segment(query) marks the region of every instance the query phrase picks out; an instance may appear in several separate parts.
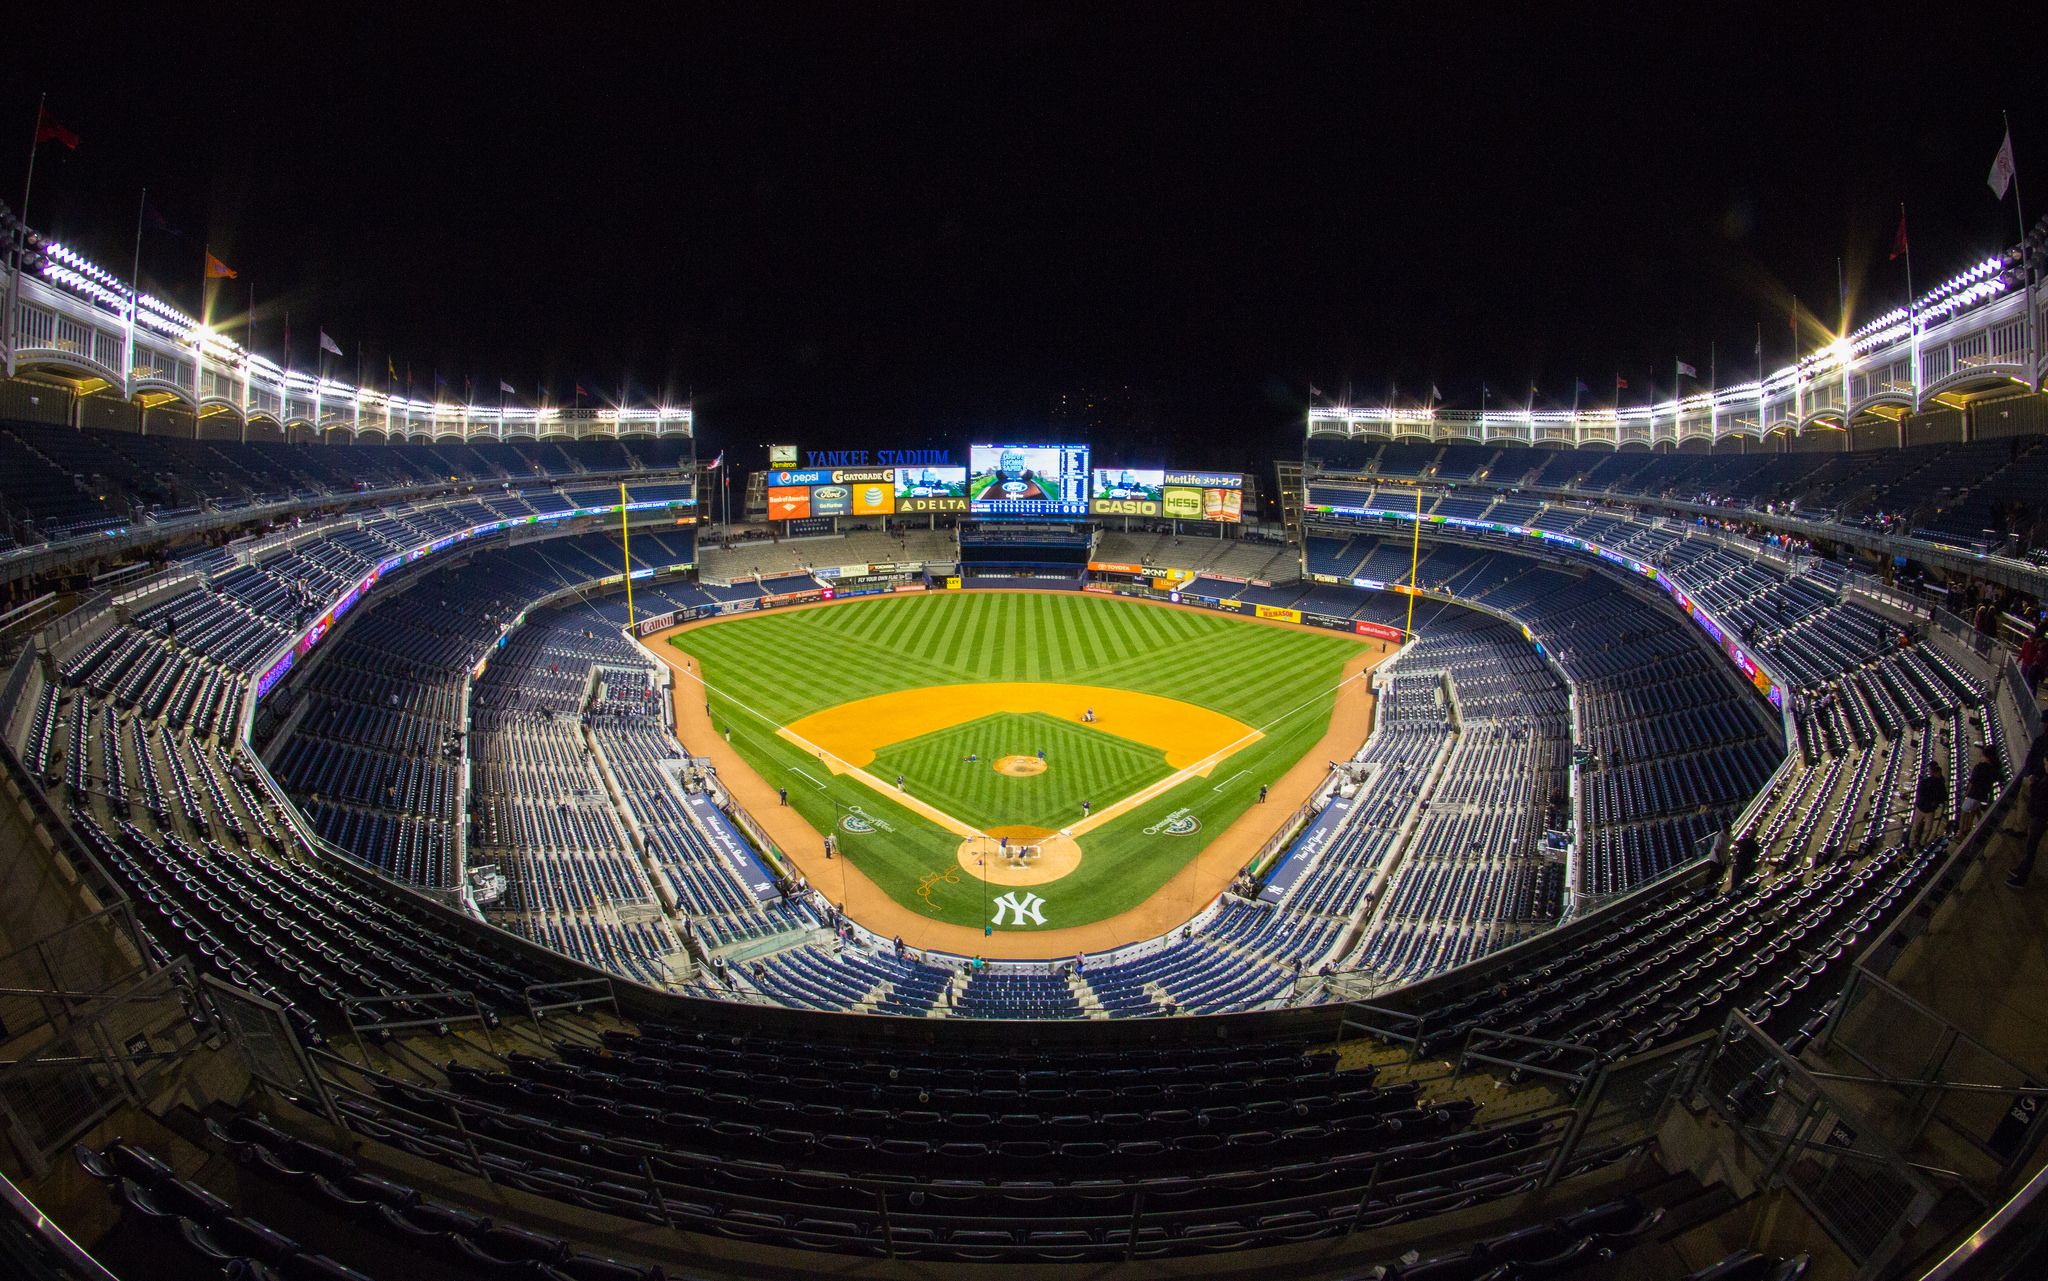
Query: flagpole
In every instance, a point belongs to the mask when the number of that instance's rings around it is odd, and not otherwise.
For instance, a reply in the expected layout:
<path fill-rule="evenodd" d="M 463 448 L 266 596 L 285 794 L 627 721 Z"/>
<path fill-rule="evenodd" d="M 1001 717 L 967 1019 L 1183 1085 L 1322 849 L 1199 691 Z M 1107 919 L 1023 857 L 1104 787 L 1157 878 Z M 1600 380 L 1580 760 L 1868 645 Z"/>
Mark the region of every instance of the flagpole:
<path fill-rule="evenodd" d="M 249 420 L 253 358 L 254 354 L 254 326 L 255 298 L 252 278 L 248 283 L 249 304 L 245 325 L 245 349 L 242 361 L 242 383 L 241 412 L 245 436 Z"/>
<path fill-rule="evenodd" d="M 1907 233 L 1906 210 L 1902 200 L 1900 224 L 1908 294 L 1909 346 L 1912 380 L 1913 412 L 1916 417 L 1921 411 L 1921 372 L 1919 358 L 1919 328 L 1917 316 L 1917 300 L 1912 281 L 1910 237 Z M 1900 445 L 1904 446 L 1904 429 L 1901 425 Z"/>
<path fill-rule="evenodd" d="M 41 135 L 47 96 L 46 91 L 39 94 L 38 105 L 32 130 L 32 138 L 24 184 L 24 192 L 19 210 L 19 217 L 25 229 L 28 224 L 29 199 L 32 189 L 33 172 Z"/>
<path fill-rule="evenodd" d="M 134 241 L 130 283 L 130 299 L 124 335 L 122 381 L 124 399 L 133 400 L 134 339 L 137 308 L 139 304 L 139 256 L 147 205 L 147 188 L 143 187 L 139 204 L 137 225 Z"/>
<path fill-rule="evenodd" d="M 1710 340 L 1710 367 L 1707 390 L 1709 395 L 1710 417 L 1710 448 L 1718 434 L 1717 352 L 1717 340 Z"/>
<path fill-rule="evenodd" d="M 1405 630 L 1412 639 L 1413 632 L 1412 625 L 1417 586 L 1416 577 L 1419 564 L 1419 539 L 1420 535 L 1422 490 L 1419 482 L 1415 489 L 1415 515 L 1411 548 L 1411 568 L 1409 578 L 1408 604 Z"/>
<path fill-rule="evenodd" d="M 1798 324 L 1800 308 L 1796 294 L 1793 294 L 1790 327 L 1793 342 L 1792 365 L 1794 376 L 1795 408 L 1793 419 L 1795 432 L 1800 429 L 1799 421 L 1803 416 L 1802 394 L 1803 390 L 1800 369 L 1800 341 L 1798 331 Z"/>
<path fill-rule="evenodd" d="M 2026 255 L 2025 247 L 2027 228 L 2014 148 L 2014 157 L 2011 169 L 2011 179 L 2019 225 L 2020 245 L 2026 272 L 2027 303 L 2025 311 L 2029 365 L 2027 382 L 2030 387 L 2038 386 L 2039 362 L 2037 326 L 2034 315 L 2034 278 L 2030 255 Z M 2002 109 L 2001 117 L 2005 126 L 2006 144 L 2011 144 L 2011 129 L 2008 112 Z"/>
<path fill-rule="evenodd" d="M 627 506 L 628 501 L 626 484 L 622 480 L 619 486 L 621 501 L 622 554 L 624 565 L 629 631 L 634 625 L 635 619 L 632 586 L 632 573 L 630 557 L 630 542 Z"/>

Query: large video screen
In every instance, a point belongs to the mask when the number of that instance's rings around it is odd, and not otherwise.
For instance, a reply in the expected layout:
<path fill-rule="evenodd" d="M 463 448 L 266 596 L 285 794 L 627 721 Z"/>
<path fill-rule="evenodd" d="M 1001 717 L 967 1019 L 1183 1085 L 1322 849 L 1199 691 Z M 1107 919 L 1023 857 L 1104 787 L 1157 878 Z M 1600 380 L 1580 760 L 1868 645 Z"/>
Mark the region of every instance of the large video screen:
<path fill-rule="evenodd" d="M 969 496 L 973 513 L 987 515 L 1086 515 L 1088 510 L 1089 452 L 1087 445 L 972 445 L 970 452 Z"/>
<path fill-rule="evenodd" d="M 965 512 L 969 510 L 967 468 L 954 466 L 909 466 L 896 469 L 895 500 L 897 513 Z"/>
<path fill-rule="evenodd" d="M 1244 477 L 1240 474 L 1129 468 L 1095 470 L 1090 512 L 1098 516 L 1117 516 L 1228 523 L 1241 523 Z"/>
<path fill-rule="evenodd" d="M 1159 469 L 1130 468 L 1094 470 L 1090 514 L 1155 517 L 1159 516 L 1165 473 Z"/>

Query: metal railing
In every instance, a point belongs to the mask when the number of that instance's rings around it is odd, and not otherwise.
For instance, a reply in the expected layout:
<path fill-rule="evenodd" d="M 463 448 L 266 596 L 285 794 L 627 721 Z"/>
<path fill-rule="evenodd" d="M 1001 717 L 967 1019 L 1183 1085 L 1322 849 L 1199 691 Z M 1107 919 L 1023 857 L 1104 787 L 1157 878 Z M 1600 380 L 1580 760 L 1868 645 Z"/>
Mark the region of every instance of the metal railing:
<path fill-rule="evenodd" d="M 1600 1066 L 1575 1099 L 1573 1128 L 1561 1146 L 1559 1167 L 1553 1172 L 1553 1181 L 1573 1174 L 1595 1162 L 1611 1160 L 1632 1149 L 1640 1149 L 1652 1143 L 1670 1111 L 1689 1097 L 1709 1061 L 1717 1038 L 1714 1032 L 1704 1032 Z"/>
<path fill-rule="evenodd" d="M 474 1025 L 483 1029 L 491 1052 L 495 1055 L 498 1050 L 493 1032 L 499 1020 L 487 1012 L 472 992 L 443 990 L 350 998 L 341 1004 L 350 1034 L 367 1061 L 369 1056 L 365 1036 L 382 1041 L 390 1034 L 425 1029 L 440 1035 L 449 1035 L 456 1027 Z M 388 1016 L 376 1012 L 385 1010 L 392 1011 Z"/>
<path fill-rule="evenodd" d="M 1841 1081 L 1876 1090 L 1889 1104 L 1875 1114 L 1888 1141 L 1902 1151 L 1913 1152 L 1925 1144 L 1930 1130 L 1937 1127 L 1983 1159 L 1983 1165 L 1959 1171 L 1987 1204 L 2013 1184 L 2040 1145 L 2048 1115 L 2048 1084 L 1878 975 L 1858 967 L 1852 971 L 1838 1011 L 1826 1030 L 1825 1048 L 1863 1068 L 1869 1076 L 1851 1077 L 1814 1070 L 1817 1079 Z M 1943 1152 L 1956 1152 L 1955 1143 L 1940 1143 Z"/>
<path fill-rule="evenodd" d="M 527 986 L 523 991 L 527 1012 L 538 1033 L 544 1031 L 543 1024 L 547 1015 L 565 1011 L 574 1013 L 598 1007 L 608 1008 L 615 1018 L 623 1018 L 614 985 L 609 978 L 591 978 Z"/>
<path fill-rule="evenodd" d="M 2018 1281 L 2023 1275 L 2014 1269 L 2025 1261 L 2022 1256 L 2039 1246 L 2044 1234 L 2039 1207 L 2048 1204 L 2048 1168 L 2042 1169 L 2012 1195 L 1987 1220 L 1920 1277 L 1920 1281 Z"/>
<path fill-rule="evenodd" d="M 1470 1030 L 1457 1060 L 1456 1071 L 1461 1075 L 1479 1065 L 1491 1070 L 1503 1068 L 1510 1077 L 1535 1076 L 1557 1083 L 1569 1101 L 1577 1102 L 1589 1088 L 1603 1061 L 1602 1052 L 1581 1044 L 1543 1039 L 1480 1027 Z"/>
<path fill-rule="evenodd" d="M 183 958 L 106 997 L 49 1038 L 32 1055 L 0 1067 L 0 1124 L 24 1166 L 39 1177 L 48 1171 L 53 1158 L 102 1119 L 125 1106 L 145 1104 L 163 1077 L 211 1035 L 191 961 Z"/>
<path fill-rule="evenodd" d="M 45 1027 L 62 1028 L 115 991 L 138 981 L 150 969 L 130 903 L 123 899 L 0 956 L 0 1043 L 17 1041 Z"/>
<path fill-rule="evenodd" d="M 1858 1267 L 1858 1278 L 1878 1278 L 1898 1258 L 1935 1206 L 1939 1195 L 1921 1170 L 1909 1165 L 1864 1116 L 1838 1099 L 1793 1056 L 1738 1011 L 1731 1011 L 1695 1084 L 1695 1100 L 1715 1110 L 1748 1147 L 1762 1168 L 1761 1185 L 1788 1190 Z"/>
<path fill-rule="evenodd" d="M 759 1224 L 759 1237 L 802 1248 L 865 1252 L 878 1248 L 890 1258 L 928 1255 L 937 1236 L 981 1217 L 971 1206 L 981 1199 L 1015 1217 L 1012 1189 L 933 1176 L 912 1165 L 900 1176 L 818 1175 L 817 1191 L 830 1201 L 802 1200 L 803 1175 L 792 1175 L 785 1195 L 765 1168 L 758 1192 L 733 1181 L 731 1160 L 649 1140 L 609 1137 L 585 1159 L 553 1148 L 543 1151 L 501 1138 L 507 1126 L 470 1123 L 506 1115 L 492 1105 L 424 1089 L 322 1051 L 311 1055 L 335 1108 L 360 1138 L 388 1141 L 380 1115 L 418 1127 L 405 1140 L 406 1151 L 484 1180 L 685 1231 L 747 1236 L 748 1217 L 800 1215 L 813 1220 L 804 1228 Z M 1102 1213 L 1066 1214 L 1023 1225 L 1088 1235 L 1088 1257 L 1146 1254 L 1198 1227 L 1205 1249 L 1279 1243 L 1311 1221 L 1321 1236 L 1341 1235 L 1537 1188 L 1559 1160 L 1569 1112 L 1556 1110 L 1519 1118 L 1499 1131 L 1512 1137 L 1506 1151 L 1460 1162 L 1459 1144 L 1471 1141 L 1472 1131 L 1324 1162 L 1325 1176 L 1303 1181 L 1314 1189 L 1281 1196 L 1249 1190 L 1271 1183 L 1248 1175 L 1148 1177 L 1103 1188 Z M 990 1260 L 1038 1258 L 1051 1247 L 1013 1232 L 971 1248 Z M 1199 1194 L 1219 1186 L 1218 1179 L 1244 1182 L 1248 1197 L 1223 1211 L 1200 1203 Z"/>
<path fill-rule="evenodd" d="M 11 1213 L 37 1242 L 52 1264 L 48 1277 L 65 1281 L 121 1281 L 96 1260 L 52 1219 L 33 1204 L 12 1181 L 0 1174 L 0 1212 Z"/>
<path fill-rule="evenodd" d="M 1352 1037 L 1360 1035 L 1369 1036 L 1392 1045 L 1407 1047 L 1411 1059 L 1419 1057 L 1431 1011 L 1412 1013 L 1360 1002 L 1353 1002 L 1345 1006 L 1336 1039 L 1339 1046 Z"/>

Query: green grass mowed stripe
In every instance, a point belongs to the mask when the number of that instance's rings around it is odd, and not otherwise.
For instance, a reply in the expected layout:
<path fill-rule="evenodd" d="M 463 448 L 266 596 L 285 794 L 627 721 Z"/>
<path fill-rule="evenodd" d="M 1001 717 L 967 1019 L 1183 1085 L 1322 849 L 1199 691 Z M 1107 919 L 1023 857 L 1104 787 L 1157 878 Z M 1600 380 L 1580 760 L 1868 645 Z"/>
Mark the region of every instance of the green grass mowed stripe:
<path fill-rule="evenodd" d="M 1231 616 L 1172 610 L 1095 595 L 991 592 L 926 594 L 846 603 L 828 609 L 741 617 L 680 635 L 674 643 L 695 656 L 709 684 L 760 711 L 765 722 L 714 696 L 714 724 L 734 727 L 734 746 L 774 785 L 790 785 L 792 805 L 822 832 L 855 804 L 889 824 L 889 831 L 839 835 L 851 859 L 904 906 L 935 919 L 976 927 L 988 917 L 982 889 L 962 881 L 955 857 L 959 838 L 846 776 L 828 776 L 807 754 L 775 736 L 774 727 L 823 709 L 880 693 L 945 684 L 1040 679 L 1138 690 L 1210 707 L 1257 728 L 1301 707 L 1206 778 L 1193 778 L 1087 835 L 1079 869 L 1042 888 L 1049 928 L 1081 924 L 1120 912 L 1145 900 L 1256 798 L 1257 784 L 1285 773 L 1327 728 L 1330 692 L 1357 646 L 1351 637 L 1251 626 Z M 925 741 L 886 747 L 882 755 L 901 754 L 915 794 L 969 822 L 1059 827 L 1078 817 L 1080 799 L 1106 806 L 1170 771 L 1161 754 L 1114 737 L 1114 725 L 1090 731 L 1043 714 L 994 714 L 958 727 L 962 742 Z M 1053 768 L 1031 778 L 1009 779 L 991 769 L 990 753 L 1031 754 L 1043 746 Z M 1176 809 L 1188 809 L 1203 823 L 1196 837 L 1145 836 L 1144 829 Z M 929 903 L 916 893 L 921 882 L 950 868 L 957 879 L 937 886 Z M 874 773 L 886 781 L 896 773 L 878 758 Z M 958 759 L 971 750 L 983 759 L 971 766 Z M 795 770 L 823 781 L 822 793 Z"/>

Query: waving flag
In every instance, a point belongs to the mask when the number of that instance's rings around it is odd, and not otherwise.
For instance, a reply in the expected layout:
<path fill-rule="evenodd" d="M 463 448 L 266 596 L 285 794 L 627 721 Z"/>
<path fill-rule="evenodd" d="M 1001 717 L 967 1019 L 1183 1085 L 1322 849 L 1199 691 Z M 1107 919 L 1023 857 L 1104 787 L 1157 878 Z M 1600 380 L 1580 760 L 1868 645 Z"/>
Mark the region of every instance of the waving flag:
<path fill-rule="evenodd" d="M 80 138 L 77 133 L 64 126 L 48 114 L 46 109 L 39 104 L 37 122 L 34 138 L 34 143 L 55 142 L 70 150 L 76 150 L 80 144 Z"/>
<path fill-rule="evenodd" d="M 236 278 L 238 273 L 212 254 L 209 250 L 204 253 L 204 278 L 208 279 L 229 278 Z"/>
<path fill-rule="evenodd" d="M 149 227 L 175 237 L 182 237 L 183 231 L 170 222 L 157 206 L 149 201 L 145 193 L 142 203 L 143 219 Z"/>
<path fill-rule="evenodd" d="M 1995 156 L 1987 181 L 1996 198 L 2002 199 L 2011 185 L 2015 175 L 2015 165 L 2011 133 L 2008 125 L 2001 146 Z"/>
<path fill-rule="evenodd" d="M 340 358 L 344 355 L 343 351 L 331 337 L 322 329 L 319 333 L 319 349 L 333 354 Z"/>

